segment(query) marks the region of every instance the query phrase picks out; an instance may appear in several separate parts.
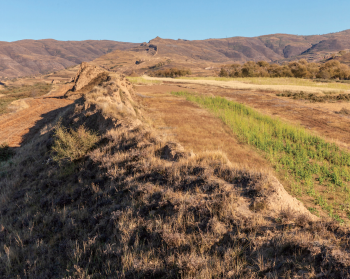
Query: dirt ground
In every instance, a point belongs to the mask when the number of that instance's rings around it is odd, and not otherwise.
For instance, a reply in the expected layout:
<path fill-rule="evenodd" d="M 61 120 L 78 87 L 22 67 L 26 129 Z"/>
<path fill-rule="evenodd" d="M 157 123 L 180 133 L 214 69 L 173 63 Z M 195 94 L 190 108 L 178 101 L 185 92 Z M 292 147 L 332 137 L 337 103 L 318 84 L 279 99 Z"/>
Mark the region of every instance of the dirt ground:
<path fill-rule="evenodd" d="M 136 86 L 136 91 L 140 102 L 143 106 L 146 114 L 155 129 L 181 143 L 186 149 L 198 152 L 209 150 L 220 150 L 225 153 L 230 161 L 236 165 L 253 170 L 268 172 L 277 177 L 289 193 L 291 189 L 290 182 L 276 172 L 259 151 L 254 148 L 238 142 L 235 136 L 220 120 L 214 117 L 211 113 L 195 104 L 169 94 L 172 91 L 185 91 L 224 97 L 243 103 L 273 117 L 277 117 L 285 121 L 298 124 L 307 128 L 311 131 L 346 148 L 350 148 L 350 116 L 336 114 L 342 107 L 349 108 L 349 103 L 310 103 L 276 96 L 275 92 L 258 92 L 242 90 L 237 90 L 197 84 L 187 84 L 165 83 L 152 85 Z M 308 207 L 315 207 L 313 199 L 308 196 L 304 196 L 299 199 Z M 316 206 L 322 216 L 326 216 L 318 206 Z"/>
<path fill-rule="evenodd" d="M 70 84 L 65 84 L 61 85 L 57 85 L 47 94 L 37 98 L 32 98 L 22 99 L 26 106 L 21 105 L 13 108 L 13 112 L 6 114 L 0 116 L 0 144 L 5 143 L 9 144 L 10 147 L 18 147 L 25 141 L 30 140 L 33 135 L 56 117 L 61 109 L 73 103 L 73 100 L 61 99 L 64 94 L 72 85 Z"/>
<path fill-rule="evenodd" d="M 336 113 L 343 108 L 350 109 L 350 102 L 320 103 L 311 103 L 305 100 L 295 100 L 285 97 L 280 97 L 276 96 L 276 92 L 268 92 L 245 90 L 238 90 L 207 85 L 195 84 L 188 84 L 167 82 L 168 85 L 178 86 L 177 91 L 190 91 L 202 94 L 208 94 L 214 96 L 222 96 L 227 98 L 247 105 L 256 109 L 261 112 L 271 116 L 277 117 L 291 123 L 298 124 L 323 137 L 338 144 L 343 147 L 350 149 L 350 116 Z"/>
<path fill-rule="evenodd" d="M 184 89 L 178 85 L 158 85 L 154 86 L 136 86 L 138 100 L 143 106 L 147 116 L 150 120 L 153 127 L 158 130 L 161 134 L 165 134 L 169 139 L 174 139 L 182 144 L 186 150 L 191 150 L 196 153 L 204 151 L 223 151 L 231 162 L 241 167 L 259 171 L 273 171 L 269 166 L 268 162 L 254 150 L 248 146 L 239 143 L 228 127 L 206 110 L 198 107 L 197 105 L 183 99 L 166 93 Z"/>

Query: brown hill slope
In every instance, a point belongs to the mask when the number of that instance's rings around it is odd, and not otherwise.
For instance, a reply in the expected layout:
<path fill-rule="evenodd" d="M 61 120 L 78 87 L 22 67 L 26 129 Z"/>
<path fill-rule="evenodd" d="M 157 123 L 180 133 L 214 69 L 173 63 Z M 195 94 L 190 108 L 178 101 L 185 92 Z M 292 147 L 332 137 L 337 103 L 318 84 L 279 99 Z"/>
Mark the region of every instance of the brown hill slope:
<path fill-rule="evenodd" d="M 48 128 L 37 133 L 33 140 L 16 151 L 16 155 L 1 165 L 0 196 L 0 278 L 24 277 L 29 278 L 260 278 L 348 278 L 350 258 L 347 227 L 321 220 L 310 214 L 300 202 L 288 195 L 281 184 L 272 175 L 235 168 L 221 152 L 209 152 L 198 154 L 187 152 L 174 142 L 166 142 L 163 136 L 150 129 L 143 121 L 143 110 L 137 103 L 132 85 L 121 75 L 108 73 L 108 78 L 67 108 L 55 132 Z M 90 72 L 85 66 L 76 81 Z"/>
<path fill-rule="evenodd" d="M 100 56 L 117 49 L 125 50 L 137 45 L 137 44 L 103 40 L 101 41 L 87 40 L 89 41 L 59 41 L 48 39 L 46 40 L 24 40 L 12 42 L 0 42 L 0 77 L 13 77 L 26 76 L 55 71 L 63 69 L 80 63 L 84 61 L 90 61 Z"/>
<path fill-rule="evenodd" d="M 223 64 L 228 64 L 237 62 L 242 63 L 248 61 L 265 61 L 278 63 L 305 58 L 310 61 L 326 61 L 341 50 L 348 50 L 350 47 L 350 30 L 324 35 L 304 36 L 281 34 L 276 34 L 250 38 L 244 37 L 236 37 L 221 39 L 196 40 L 192 41 L 179 39 L 178 40 L 164 39 L 157 37 L 149 42 L 148 44 L 144 43 L 138 46 L 125 51 L 118 50 L 107 54 L 96 59 L 93 63 L 108 70 L 122 72 L 128 75 L 134 72 L 137 74 L 149 74 L 153 71 L 174 68 L 190 68 L 195 75 L 210 75 L 217 74 Z"/>
<path fill-rule="evenodd" d="M 168 60 L 176 61 L 175 66 L 184 67 L 188 65 L 195 68 L 215 67 L 223 63 L 254 61 L 264 61 L 281 63 L 285 61 L 305 58 L 311 61 L 317 61 L 330 58 L 333 53 L 346 49 L 350 49 L 350 29 L 341 32 L 322 35 L 303 36 L 284 34 L 276 34 L 253 37 L 234 37 L 222 39 L 192 40 L 181 40 L 163 39 L 158 37 L 152 40 L 147 44 L 138 44 L 109 41 L 83 41 L 79 42 L 71 41 L 42 40 L 38 41 L 32 40 L 25 40 L 14 42 L 0 42 L 0 77 L 15 77 L 33 75 L 60 70 L 83 62 L 90 61 L 114 51 L 131 51 L 130 53 L 120 52 L 113 57 L 105 56 L 99 61 L 106 60 L 102 64 L 108 68 L 115 67 L 111 70 L 121 70 L 125 72 L 127 68 L 132 71 L 137 60 L 140 66 L 135 68 L 145 68 L 145 64 L 141 65 L 142 62 L 160 59 L 155 65 L 160 62 L 164 64 Z M 130 63 L 123 57 L 132 58 Z M 146 58 L 144 54 L 150 57 Z"/>
<path fill-rule="evenodd" d="M 233 61 L 242 62 L 253 60 L 254 61 L 264 60 L 269 62 L 273 61 L 277 62 L 285 59 L 296 58 L 302 55 L 309 60 L 313 60 L 322 58 L 332 52 L 350 48 L 350 30 L 340 32 L 322 35 L 303 36 L 284 34 L 275 34 L 256 37 L 234 37 L 223 39 L 212 39 L 197 41 L 162 39 L 158 37 L 150 41 L 151 44 L 157 45 L 159 54 L 167 55 L 176 54 L 192 58 L 214 62 L 229 62 Z"/>

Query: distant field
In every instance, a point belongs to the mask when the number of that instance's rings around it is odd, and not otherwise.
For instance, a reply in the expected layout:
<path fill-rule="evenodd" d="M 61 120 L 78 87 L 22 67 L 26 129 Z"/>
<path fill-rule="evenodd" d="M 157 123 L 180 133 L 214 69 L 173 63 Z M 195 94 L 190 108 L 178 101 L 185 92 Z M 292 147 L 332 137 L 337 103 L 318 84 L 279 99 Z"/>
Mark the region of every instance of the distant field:
<path fill-rule="evenodd" d="M 337 82 L 316 82 L 312 80 L 293 78 L 234 78 L 212 77 L 190 77 L 168 78 L 163 78 L 144 76 L 141 78 L 151 81 L 165 81 L 174 82 L 202 84 L 214 86 L 230 88 L 240 90 L 253 90 L 262 91 L 285 92 L 291 92 L 298 93 L 302 92 L 311 93 L 350 93 L 350 84 Z"/>
<path fill-rule="evenodd" d="M 350 219 L 350 153 L 340 150 L 338 146 L 327 142 L 323 139 L 298 126 L 289 124 L 262 114 L 244 105 L 218 97 L 206 97 L 184 92 L 172 92 L 173 95 L 184 97 L 188 100 L 196 103 L 212 112 L 231 128 L 241 141 L 255 147 L 262 152 L 275 168 L 292 186 L 291 192 L 302 199 L 306 197 L 313 200 L 315 205 L 320 207 L 333 218 L 341 222 Z M 309 210 L 316 211 L 315 207 Z"/>
<path fill-rule="evenodd" d="M 160 81 L 152 80 L 148 80 L 142 77 L 126 77 L 131 83 L 136 84 L 140 83 L 145 84 L 158 84 L 162 82 Z"/>
<path fill-rule="evenodd" d="M 350 83 L 340 82 L 322 82 L 309 79 L 293 78 L 270 78 L 256 77 L 236 78 L 214 77 L 180 77 L 176 79 L 195 80 L 205 80 L 228 81 L 235 81 L 249 84 L 262 85 L 281 85 L 304 86 L 321 88 L 325 88 L 343 90 L 350 90 Z"/>
<path fill-rule="evenodd" d="M 5 87 L 2 91 L 1 89 L 0 100 L 0 114 L 6 113 L 8 105 L 12 102 L 21 99 L 41 96 L 48 93 L 51 90 L 52 86 L 51 84 L 43 83 L 38 83 L 34 85 L 28 85 L 12 87 Z"/>

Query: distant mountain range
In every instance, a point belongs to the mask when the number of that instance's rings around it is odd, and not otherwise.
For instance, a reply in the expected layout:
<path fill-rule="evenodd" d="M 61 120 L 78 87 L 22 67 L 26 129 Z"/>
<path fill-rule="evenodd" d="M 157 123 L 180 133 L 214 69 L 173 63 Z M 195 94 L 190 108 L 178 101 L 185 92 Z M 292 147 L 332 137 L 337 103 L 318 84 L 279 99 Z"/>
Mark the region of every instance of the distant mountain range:
<path fill-rule="evenodd" d="M 133 53 L 147 49 L 153 56 L 166 57 L 179 57 L 199 62 L 228 63 L 262 60 L 279 63 L 304 58 L 310 61 L 320 61 L 329 59 L 332 55 L 342 50 L 350 50 L 350 29 L 344 31 L 322 35 L 301 36 L 297 35 L 277 34 L 254 37 L 234 37 L 222 39 L 192 40 L 180 40 L 163 39 L 158 37 L 145 44 L 130 43 L 111 41 L 58 41 L 50 39 L 44 40 L 25 40 L 13 42 L 0 42 L 0 77 L 16 77 L 33 75 L 56 71 L 78 64 L 84 61 L 91 61 L 99 57 L 114 51 L 132 51 Z"/>
<path fill-rule="evenodd" d="M 78 64 L 84 61 L 89 61 L 115 50 L 127 50 L 140 44 L 136 44 L 104 40 L 100 41 L 96 40 L 78 41 L 59 41 L 50 39 L 44 40 L 24 40 L 12 42 L 0 42 L 0 77 L 15 77 L 35 75 L 60 70 Z"/>
<path fill-rule="evenodd" d="M 185 40 L 172 40 L 156 38 L 149 42 L 158 46 L 159 50 L 159 54 L 167 54 L 174 53 L 193 58 L 215 62 L 229 62 L 233 61 L 242 62 L 253 60 L 254 61 L 264 60 L 270 62 L 281 62 L 296 59 L 306 58 L 308 60 L 319 60 L 341 50 L 350 49 L 350 29 L 341 32 L 322 35 L 301 36 L 297 35 L 279 34 L 267 35 L 256 37 L 234 37 L 223 39 L 212 39 L 191 41 Z"/>

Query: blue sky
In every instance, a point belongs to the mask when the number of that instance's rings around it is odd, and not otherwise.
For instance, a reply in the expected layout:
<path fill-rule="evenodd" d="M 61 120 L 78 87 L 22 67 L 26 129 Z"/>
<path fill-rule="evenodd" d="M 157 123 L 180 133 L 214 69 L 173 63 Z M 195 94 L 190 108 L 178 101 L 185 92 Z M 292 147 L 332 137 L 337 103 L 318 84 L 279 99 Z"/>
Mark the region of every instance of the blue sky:
<path fill-rule="evenodd" d="M 283 33 L 303 35 L 322 34 L 350 29 L 350 0 L 335 0 L 331 1 L 319 0 L 296 0 L 292 1 L 278 0 L 252 0 L 230 1 L 222 0 L 210 1 L 206 0 L 198 1 L 187 0 L 163 1 L 154 0 L 140 1 L 126 0 L 122 1 L 102 0 L 97 1 L 87 0 L 0 0 L 1 5 L 0 22 L 0 41 L 12 41 L 24 39 L 42 39 L 51 38 L 59 40 L 67 40 L 104 39 L 133 42 L 145 42 L 157 36 L 174 39 L 180 38 L 193 40 L 197 39 L 220 38 L 239 36 L 245 36 L 249 37 L 277 33 Z"/>

